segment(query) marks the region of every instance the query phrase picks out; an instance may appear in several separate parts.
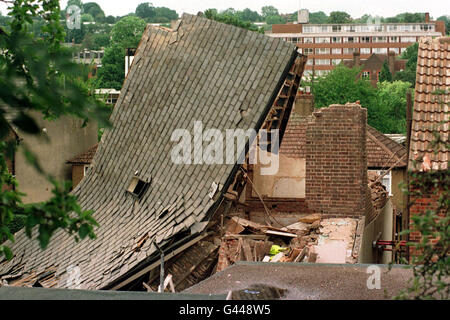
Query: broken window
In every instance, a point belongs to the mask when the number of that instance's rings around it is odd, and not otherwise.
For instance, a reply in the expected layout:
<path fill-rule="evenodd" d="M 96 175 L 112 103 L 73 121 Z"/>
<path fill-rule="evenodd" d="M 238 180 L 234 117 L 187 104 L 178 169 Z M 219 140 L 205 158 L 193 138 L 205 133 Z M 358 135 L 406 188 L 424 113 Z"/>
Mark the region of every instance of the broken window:
<path fill-rule="evenodd" d="M 131 181 L 127 190 L 130 193 L 135 196 L 139 198 L 144 194 L 150 183 L 150 182 L 145 181 L 136 176 L 134 176 L 131 180 Z"/>

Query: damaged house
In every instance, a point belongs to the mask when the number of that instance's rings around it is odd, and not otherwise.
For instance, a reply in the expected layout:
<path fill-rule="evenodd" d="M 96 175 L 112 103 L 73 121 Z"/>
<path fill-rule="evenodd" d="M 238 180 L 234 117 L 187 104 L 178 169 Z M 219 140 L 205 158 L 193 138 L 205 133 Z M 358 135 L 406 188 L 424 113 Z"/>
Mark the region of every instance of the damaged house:
<path fill-rule="evenodd" d="M 83 209 L 93 209 L 100 227 L 96 229 L 97 239 L 78 243 L 62 232 L 55 234 L 45 252 L 41 250 L 37 242 L 27 238 L 24 232 L 17 233 L 12 249 L 15 255 L 11 261 L 0 261 L 0 280 L 11 286 L 36 286 L 81 289 L 138 290 L 157 291 L 169 286 L 178 293 L 238 261 L 360 263 L 365 248 L 372 253 L 373 230 L 366 235 L 365 229 L 382 215 L 385 205 L 375 205 L 386 193 L 376 177 L 369 186 L 366 149 L 367 111 L 358 104 L 332 105 L 301 119 L 306 122 L 301 157 L 289 158 L 284 143 L 289 142 L 287 127 L 307 58 L 299 53 L 293 44 L 196 16 L 185 14 L 172 29 L 147 26 L 111 117 L 114 128 L 105 132 L 86 176 L 74 190 Z M 234 163 L 207 163 L 211 155 L 199 160 L 194 157 L 211 144 L 204 138 L 200 146 L 195 143 L 199 120 L 205 129 L 213 128 L 223 132 L 230 129 L 279 130 L 280 152 L 276 146 L 276 138 L 271 134 L 265 144 L 267 154 L 278 159 L 278 171 L 270 175 L 263 175 L 264 163 L 250 163 L 250 152 L 263 147 L 261 137 L 247 138 L 245 147 L 236 146 Z M 194 152 L 193 164 L 176 164 L 172 156 L 175 144 Z M 176 142 L 171 138 L 177 130 L 194 133 L 194 145 L 180 137 Z M 237 158 L 246 159 L 241 165 Z"/>

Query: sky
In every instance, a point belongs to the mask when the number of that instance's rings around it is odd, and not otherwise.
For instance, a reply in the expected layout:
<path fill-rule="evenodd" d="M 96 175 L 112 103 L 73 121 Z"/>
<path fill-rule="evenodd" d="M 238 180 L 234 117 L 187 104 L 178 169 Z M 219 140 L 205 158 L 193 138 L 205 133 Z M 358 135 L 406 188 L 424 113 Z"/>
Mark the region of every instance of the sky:
<path fill-rule="evenodd" d="M 373 16 L 383 16 L 385 17 L 394 16 L 399 13 L 408 12 L 429 12 L 432 17 L 435 18 L 445 15 L 450 15 L 450 1 L 446 0 L 375 0 L 275 0 L 224 0 L 220 1 L 214 0 L 93 0 L 99 4 L 107 15 L 122 16 L 134 11 L 138 4 L 145 2 L 153 3 L 154 6 L 164 6 L 176 10 L 180 15 L 184 12 L 195 14 L 199 11 L 203 11 L 209 8 L 216 8 L 220 10 L 226 9 L 231 7 L 235 9 L 240 10 L 247 8 L 260 12 L 261 7 L 268 5 L 275 6 L 282 13 L 292 13 L 301 8 L 309 9 L 310 12 L 323 11 L 328 14 L 332 11 L 344 11 L 349 13 L 353 18 L 357 18 L 367 13 Z M 0 12 L 6 13 L 5 4 L 0 4 Z M 61 0 L 61 7 L 65 8 L 68 0 Z M 84 3 L 92 1 L 92 0 L 82 0 Z"/>

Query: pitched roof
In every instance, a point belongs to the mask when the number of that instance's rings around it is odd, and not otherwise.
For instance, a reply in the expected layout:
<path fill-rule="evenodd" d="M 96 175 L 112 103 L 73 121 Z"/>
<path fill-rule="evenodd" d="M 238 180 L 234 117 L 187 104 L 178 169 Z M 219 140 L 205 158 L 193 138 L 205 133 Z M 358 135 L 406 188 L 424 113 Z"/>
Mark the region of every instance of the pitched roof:
<path fill-rule="evenodd" d="M 368 168 L 383 168 L 388 169 L 393 166 L 397 168 L 406 167 L 406 148 L 393 140 L 387 137 L 372 127 L 367 124 L 367 136 L 366 140 L 367 160 L 367 164 Z M 305 158 L 306 130 L 309 121 L 309 117 L 303 117 L 292 111 L 280 148 L 280 153 L 292 158 Z"/>
<path fill-rule="evenodd" d="M 173 31 L 147 25 L 111 118 L 114 128 L 105 132 L 93 161 L 93 167 L 74 191 L 83 209 L 91 209 L 100 227 L 96 229 L 97 240 L 76 242 L 62 231 L 55 234 L 46 250 L 42 251 L 36 241 L 28 240 L 22 230 L 16 237 L 16 241 L 12 246 L 15 256 L 11 261 L 0 263 L 0 274 L 15 274 L 20 278 L 34 270 L 39 274 L 54 266 L 56 287 L 95 289 L 109 287 L 159 258 L 155 244 L 165 246 L 186 231 L 181 238 L 186 240 L 191 227 L 208 218 L 219 204 L 221 197 L 209 198 L 212 183 L 218 184 L 217 194 L 222 195 L 227 189 L 236 166 L 232 164 L 196 165 L 178 165 L 171 160 L 171 149 L 177 144 L 170 140 L 175 129 L 185 129 L 191 132 L 195 121 L 202 121 L 204 128 L 215 128 L 223 132 L 227 129 L 259 129 L 298 54 L 294 45 L 250 31 L 192 15 L 184 14 L 180 23 Z M 136 171 L 143 181 L 152 181 L 139 200 L 126 191 Z M 191 231 L 195 234 L 204 230 L 203 224 Z"/>
<path fill-rule="evenodd" d="M 89 148 L 84 152 L 83 153 L 76 156 L 68 161 L 66 162 L 69 164 L 91 164 L 97 150 L 98 146 L 98 144 L 95 144 Z"/>
<path fill-rule="evenodd" d="M 367 125 L 366 151 L 367 153 L 367 164 L 368 168 L 383 168 L 388 169 L 393 166 L 394 168 L 406 167 L 407 163 L 406 155 L 407 151 L 405 147 L 381 133 L 371 126 Z"/>
<path fill-rule="evenodd" d="M 368 70 L 381 70 L 384 63 L 388 58 L 388 54 L 377 54 L 373 53 L 366 59 L 361 59 L 361 64 L 363 69 Z M 397 59 L 396 57 L 394 64 L 394 70 L 397 71 L 403 70 L 406 68 L 406 64 L 407 60 L 405 59 Z M 354 65 L 354 60 L 353 60 L 348 59 L 343 61 L 344 65 L 345 65 L 351 69 Z"/>
<path fill-rule="evenodd" d="M 421 38 L 419 44 L 414 104 L 410 146 L 410 156 L 409 167 L 413 170 L 417 171 L 436 170 L 448 170 L 449 150 L 441 144 L 438 151 L 435 155 L 431 142 L 435 140 L 433 133 L 438 133 L 443 141 L 448 141 L 449 137 L 449 104 L 450 100 L 449 96 L 450 80 L 450 37 L 444 37 L 435 39 L 427 38 Z M 418 161 L 414 166 L 414 160 Z"/>

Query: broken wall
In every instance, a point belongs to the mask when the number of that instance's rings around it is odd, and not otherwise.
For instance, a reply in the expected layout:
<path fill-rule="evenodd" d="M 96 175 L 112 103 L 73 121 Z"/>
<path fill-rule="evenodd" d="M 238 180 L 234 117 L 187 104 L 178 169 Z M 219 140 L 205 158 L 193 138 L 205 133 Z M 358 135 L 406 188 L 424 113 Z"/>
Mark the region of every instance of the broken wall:
<path fill-rule="evenodd" d="M 389 199 L 379 215 L 365 227 L 362 242 L 361 249 L 358 261 L 360 263 L 378 263 L 387 264 L 392 261 L 392 252 L 378 252 L 372 247 L 373 241 L 376 241 L 379 236 L 381 240 L 386 240 L 390 241 L 393 240 L 393 202 Z"/>
<path fill-rule="evenodd" d="M 314 118 L 308 124 L 306 132 L 306 201 L 309 208 L 313 211 L 327 215 L 338 216 L 364 216 L 365 212 L 367 180 L 366 133 L 367 110 L 356 104 L 347 104 L 345 105 L 332 105 L 327 108 L 323 108 L 313 114 Z"/>

